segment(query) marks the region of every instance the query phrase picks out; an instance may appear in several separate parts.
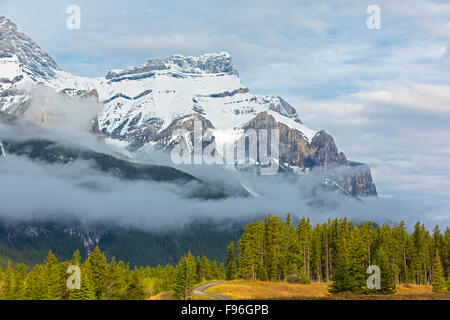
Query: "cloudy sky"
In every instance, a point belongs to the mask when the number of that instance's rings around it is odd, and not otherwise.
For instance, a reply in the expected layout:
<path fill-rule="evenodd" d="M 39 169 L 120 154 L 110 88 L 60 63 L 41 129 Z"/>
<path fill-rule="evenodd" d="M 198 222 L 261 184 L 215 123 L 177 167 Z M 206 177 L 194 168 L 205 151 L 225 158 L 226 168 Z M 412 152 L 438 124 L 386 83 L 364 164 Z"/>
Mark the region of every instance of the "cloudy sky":
<path fill-rule="evenodd" d="M 380 196 L 397 198 L 437 219 L 450 217 L 450 2 L 442 0 L 395 0 L 263 1 L 192 1 L 42 0 L 0 0 L 0 14 L 11 18 L 22 30 L 50 53 L 62 69 L 78 75 L 99 76 L 110 70 L 140 64 L 151 58 L 163 57 L 176 53 L 191 55 L 227 50 L 233 57 L 244 83 L 253 93 L 264 94 L 275 93 L 287 99 L 297 110 L 305 124 L 315 129 L 324 129 L 333 135 L 339 147 L 351 159 L 370 164 Z M 68 5 L 79 5 L 82 15 L 80 31 L 66 29 Z M 381 30 L 369 30 L 366 23 L 370 15 L 366 12 L 369 5 L 377 5 L 381 11 Z"/>

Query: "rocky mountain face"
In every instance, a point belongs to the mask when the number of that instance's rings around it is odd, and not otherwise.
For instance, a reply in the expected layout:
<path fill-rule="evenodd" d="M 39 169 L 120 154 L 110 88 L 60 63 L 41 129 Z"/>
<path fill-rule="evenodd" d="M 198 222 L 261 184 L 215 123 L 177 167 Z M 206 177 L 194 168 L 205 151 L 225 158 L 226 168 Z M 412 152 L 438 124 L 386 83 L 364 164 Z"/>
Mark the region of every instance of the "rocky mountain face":
<path fill-rule="evenodd" d="M 281 166 L 299 172 L 303 172 L 315 169 L 319 169 L 328 173 L 328 177 L 333 179 L 341 187 L 354 196 L 369 196 L 377 194 L 375 185 L 372 179 L 369 166 L 363 164 L 347 160 L 345 154 L 339 151 L 332 136 L 323 131 L 317 132 L 309 142 L 301 131 L 291 128 L 287 125 L 277 120 L 266 112 L 262 112 L 244 126 L 244 130 L 251 129 L 257 130 L 262 129 L 279 129 L 280 153 L 280 157 L 279 161 Z"/>
<path fill-rule="evenodd" d="M 37 44 L 24 34 L 18 31 L 16 25 L 8 19 L 4 17 L 0 17 L 0 57 L 4 59 L 12 59 L 8 61 L 17 61 L 23 73 L 35 81 L 40 81 L 44 79 L 56 78 L 56 71 L 60 70 L 58 66 L 48 53 L 42 50 Z M 14 79 L 8 79 L 12 81 Z"/>
<path fill-rule="evenodd" d="M 48 54 L 29 38 L 18 31 L 16 25 L 8 19 L 0 17 L 0 111 L 15 114 L 25 113 L 30 101 L 25 84 L 41 84 L 70 97 L 91 97 L 105 105 L 92 126 L 94 131 L 107 137 L 109 141 L 118 141 L 129 152 L 152 148 L 171 150 L 176 142 L 176 129 L 185 129 L 192 134 L 195 122 L 200 121 L 204 133 L 208 132 L 208 138 L 203 141 L 206 145 L 213 142 L 219 145 L 237 142 L 247 128 L 255 130 L 277 128 L 280 133 L 280 156 L 277 160 L 283 169 L 298 175 L 316 168 L 329 173 L 327 177 L 354 196 L 371 196 L 377 194 L 369 169 L 366 165 L 350 161 L 338 149 L 333 138 L 324 131 L 313 130 L 304 125 L 296 109 L 279 96 L 273 95 L 265 96 L 255 95 L 241 82 L 237 69 L 228 53 L 224 52 L 207 54 L 195 57 L 176 55 L 163 59 L 154 59 L 140 66 L 110 72 L 104 77 L 94 79 L 78 77 L 62 71 Z M 4 152 L 0 146 L 0 155 Z"/>

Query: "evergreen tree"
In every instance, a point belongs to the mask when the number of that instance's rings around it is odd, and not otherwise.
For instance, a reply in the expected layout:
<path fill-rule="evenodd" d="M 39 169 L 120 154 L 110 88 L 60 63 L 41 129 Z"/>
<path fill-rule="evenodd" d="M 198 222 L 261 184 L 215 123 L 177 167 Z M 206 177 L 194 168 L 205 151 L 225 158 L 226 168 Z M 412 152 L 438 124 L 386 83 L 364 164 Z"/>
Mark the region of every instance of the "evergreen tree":
<path fill-rule="evenodd" d="M 266 281 L 268 280 L 268 276 L 266 270 L 261 261 L 259 261 L 257 267 L 257 279 L 262 281 Z"/>
<path fill-rule="evenodd" d="M 27 271 L 27 267 L 25 264 L 21 263 L 15 267 L 14 272 L 14 282 L 13 295 L 15 299 L 20 300 L 24 300 L 26 297 L 26 291 L 25 293 L 26 285 Z"/>
<path fill-rule="evenodd" d="M 98 246 L 96 246 L 93 252 L 89 255 L 88 259 L 88 268 L 89 278 L 91 282 L 94 289 L 95 295 L 97 299 L 101 299 L 107 292 L 107 278 L 108 264 L 104 255 L 100 250 Z"/>
<path fill-rule="evenodd" d="M 15 299 L 14 292 L 14 270 L 12 266 L 11 260 L 8 260 L 8 264 L 7 269 L 6 268 L 2 287 L 2 298 L 5 300 L 13 300 Z"/>
<path fill-rule="evenodd" d="M 89 274 L 85 273 L 84 274 L 82 273 L 81 277 L 80 290 L 76 289 L 71 292 L 71 300 L 95 300 L 97 299 L 93 284 L 89 277 Z"/>
<path fill-rule="evenodd" d="M 45 300 L 57 300 L 61 298 L 62 294 L 62 288 L 65 284 L 64 277 L 66 276 L 61 277 L 61 273 L 58 266 L 58 262 L 56 256 L 52 254 L 51 250 L 50 250 L 43 270 L 45 286 L 46 290 L 46 295 Z"/>
<path fill-rule="evenodd" d="M 435 292 L 445 292 L 447 287 L 443 272 L 443 269 L 442 264 L 437 250 L 436 253 L 433 266 L 432 287 L 432 291 Z"/>
<path fill-rule="evenodd" d="M 219 267 L 219 274 L 218 279 L 221 280 L 225 280 L 226 278 L 226 271 L 225 264 L 222 262 Z"/>
<path fill-rule="evenodd" d="M 311 249 L 310 251 L 311 245 L 311 233 L 312 227 L 311 227 L 309 218 L 305 218 L 303 217 L 300 221 L 297 228 L 298 244 L 300 250 L 300 254 L 302 263 L 301 272 L 305 278 L 310 278 L 310 259 Z"/>
<path fill-rule="evenodd" d="M 26 299 L 31 300 L 42 300 L 46 298 L 46 286 L 43 275 L 43 267 L 40 265 L 36 265 L 28 275 L 27 274 L 25 289 L 25 295 Z"/>
<path fill-rule="evenodd" d="M 349 246 L 348 255 L 348 271 L 347 276 L 350 287 L 348 288 L 350 292 L 355 293 L 361 293 L 364 291 L 366 270 L 365 265 L 365 254 L 366 250 L 358 231 L 357 227 L 353 227 L 353 230 Z"/>
<path fill-rule="evenodd" d="M 137 271 L 135 269 L 132 274 L 130 280 L 126 293 L 126 296 L 128 300 L 141 300 L 145 299 L 145 295 L 144 288 L 142 284 Z"/>
<path fill-rule="evenodd" d="M 298 276 L 303 263 L 296 229 L 292 222 L 291 215 L 287 214 L 284 226 L 284 234 L 282 246 L 282 262 L 283 278 L 286 278 L 292 275 Z"/>
<path fill-rule="evenodd" d="M 187 256 L 183 257 L 180 261 L 176 269 L 176 278 L 173 290 L 176 298 L 184 300 L 192 300 L 192 294 L 196 280 L 196 264 L 195 259 L 189 251 Z"/>
<path fill-rule="evenodd" d="M 212 279 L 220 279 L 218 266 L 217 265 L 217 261 L 214 259 L 211 264 L 210 270 L 211 278 Z"/>
<path fill-rule="evenodd" d="M 349 273 L 349 267 L 348 258 L 349 260 L 348 250 L 345 237 L 341 237 L 341 242 L 338 248 L 337 256 L 336 256 L 333 274 L 332 281 L 333 281 L 330 287 L 329 291 L 333 294 L 337 294 L 345 292 L 349 292 L 352 290 L 352 286 L 350 282 Z"/>
<path fill-rule="evenodd" d="M 264 219 L 264 229 L 265 263 L 269 280 L 273 281 L 277 281 L 281 280 L 282 276 L 282 253 L 283 231 L 283 224 L 281 220 L 277 217 L 275 217 L 270 215 Z"/>
<path fill-rule="evenodd" d="M 231 280 L 235 279 L 237 273 L 237 269 L 235 253 L 234 254 L 235 247 L 234 242 L 231 242 L 227 249 L 227 255 L 225 267 L 225 279 L 227 280 Z"/>
<path fill-rule="evenodd" d="M 386 294 L 391 294 L 395 292 L 396 286 L 395 276 L 392 270 L 392 268 L 389 262 L 386 254 L 383 248 L 384 247 L 380 247 L 377 252 L 374 260 L 374 264 L 380 268 L 381 283 L 381 289 L 376 289 L 377 293 Z"/>

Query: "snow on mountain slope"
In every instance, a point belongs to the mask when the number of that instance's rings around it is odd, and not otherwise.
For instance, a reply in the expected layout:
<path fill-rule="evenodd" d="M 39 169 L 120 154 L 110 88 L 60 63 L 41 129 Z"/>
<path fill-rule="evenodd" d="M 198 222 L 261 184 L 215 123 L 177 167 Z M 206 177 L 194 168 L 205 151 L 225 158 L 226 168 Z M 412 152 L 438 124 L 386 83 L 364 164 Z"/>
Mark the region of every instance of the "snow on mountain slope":
<path fill-rule="evenodd" d="M 61 70 L 56 63 L 47 52 L 42 49 L 30 38 L 18 30 L 16 25 L 10 20 L 4 17 L 0 17 L 0 111 L 14 113 L 23 111 L 30 99 L 28 93 L 31 87 L 40 84 L 48 86 L 60 91 L 65 88 L 77 88 L 80 90 L 91 90 L 99 85 L 100 79 L 91 79 L 74 76 Z"/>
<path fill-rule="evenodd" d="M 44 100 L 31 94 L 33 87 L 39 85 L 49 87 L 70 97 L 95 97 L 104 105 L 92 128 L 107 137 L 106 141 L 130 152 L 147 145 L 151 151 L 153 146 L 170 148 L 175 138 L 174 134 L 177 129 L 193 130 L 195 121 L 202 121 L 202 128 L 211 129 L 215 142 L 228 145 L 241 138 L 245 129 L 256 129 L 278 128 L 280 132 L 280 163 L 289 170 L 300 171 L 318 167 L 327 170 L 343 166 L 352 171 L 337 177 L 346 190 L 355 195 L 377 195 L 369 168 L 359 163 L 348 161 L 343 153 L 339 151 L 332 137 L 323 131 L 317 133 L 303 124 L 294 108 L 281 98 L 275 95 L 264 96 L 254 95 L 243 85 L 230 55 L 225 52 L 204 54 L 198 57 L 175 55 L 162 59 L 153 59 L 142 65 L 121 70 L 110 71 L 105 77 L 95 78 L 78 77 L 62 71 L 51 57 L 27 36 L 17 30 L 16 24 L 4 17 L 0 17 L 0 111 L 20 115 L 30 110 L 39 112 L 34 119 L 47 119 Z"/>
<path fill-rule="evenodd" d="M 31 39 L 19 31 L 14 23 L 5 17 L 0 17 L 0 110 L 13 113 L 22 112 L 31 98 L 26 93 L 32 85 L 40 84 L 53 88 L 58 92 L 63 91 L 70 96 L 83 95 L 95 89 L 99 99 L 105 106 L 98 118 L 99 130 L 109 137 L 133 143 L 136 139 L 151 143 L 150 139 L 142 139 L 141 134 L 149 135 L 149 128 L 158 133 L 166 128 L 174 121 L 183 117 L 199 114 L 209 120 L 214 128 L 224 130 L 240 128 L 261 112 L 267 111 L 274 115 L 277 120 L 303 132 L 310 141 L 315 132 L 303 126 L 294 108 L 277 96 L 257 96 L 250 94 L 239 78 L 237 69 L 233 63 L 230 55 L 225 52 L 205 54 L 197 57 L 185 57 L 181 55 L 175 55 L 162 59 L 153 59 L 142 65 L 122 70 L 112 70 L 104 77 L 92 79 L 74 76 L 61 70 L 47 52 L 43 50 Z"/>
<path fill-rule="evenodd" d="M 105 77 L 108 81 L 99 91 L 99 95 L 105 104 L 105 109 L 98 117 L 100 130 L 105 134 L 120 139 L 128 139 L 137 135 L 150 123 L 154 124 L 156 130 L 160 131 L 166 128 L 174 121 L 182 117 L 196 114 L 200 114 L 211 122 L 214 128 L 221 129 L 238 129 L 261 112 L 267 111 L 277 115 L 277 120 L 297 129 L 305 131 L 305 135 L 311 139 L 315 132 L 302 124 L 294 108 L 282 99 L 276 96 L 257 96 L 250 94 L 239 78 L 237 70 L 233 63 L 230 55 L 226 52 L 207 54 L 197 57 L 187 57 L 176 55 L 163 59 L 150 60 L 147 64 L 134 68 L 130 68 L 123 71 L 112 71 Z"/>

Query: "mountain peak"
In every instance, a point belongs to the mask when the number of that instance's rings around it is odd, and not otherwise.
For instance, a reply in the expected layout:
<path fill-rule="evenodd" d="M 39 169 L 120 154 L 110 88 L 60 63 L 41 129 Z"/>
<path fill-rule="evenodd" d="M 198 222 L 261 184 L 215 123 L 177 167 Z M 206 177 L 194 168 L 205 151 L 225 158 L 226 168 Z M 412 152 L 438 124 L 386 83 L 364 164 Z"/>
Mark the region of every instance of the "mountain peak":
<path fill-rule="evenodd" d="M 10 28 L 14 30 L 17 30 L 17 28 L 16 24 L 9 19 L 4 16 L 0 16 L 0 28 L 8 29 Z"/>
<path fill-rule="evenodd" d="M 140 74 L 158 71 L 170 71 L 176 73 L 196 75 L 203 74 L 225 74 L 238 76 L 238 71 L 232 60 L 231 55 L 227 52 L 219 52 L 215 53 L 208 53 L 198 56 L 184 56 L 180 54 L 175 54 L 165 58 L 159 59 L 151 59 L 145 64 L 135 67 L 128 68 L 124 70 L 113 70 L 108 73 L 107 79 L 112 79 L 135 74 Z"/>
<path fill-rule="evenodd" d="M 8 63 L 17 61 L 19 68 L 34 81 L 38 81 L 42 79 L 47 79 L 54 78 L 56 74 L 55 71 L 60 70 L 58 66 L 48 53 L 39 47 L 34 41 L 24 34 L 19 31 L 15 23 L 3 16 L 0 19 L 0 59 L 9 59 Z"/>

